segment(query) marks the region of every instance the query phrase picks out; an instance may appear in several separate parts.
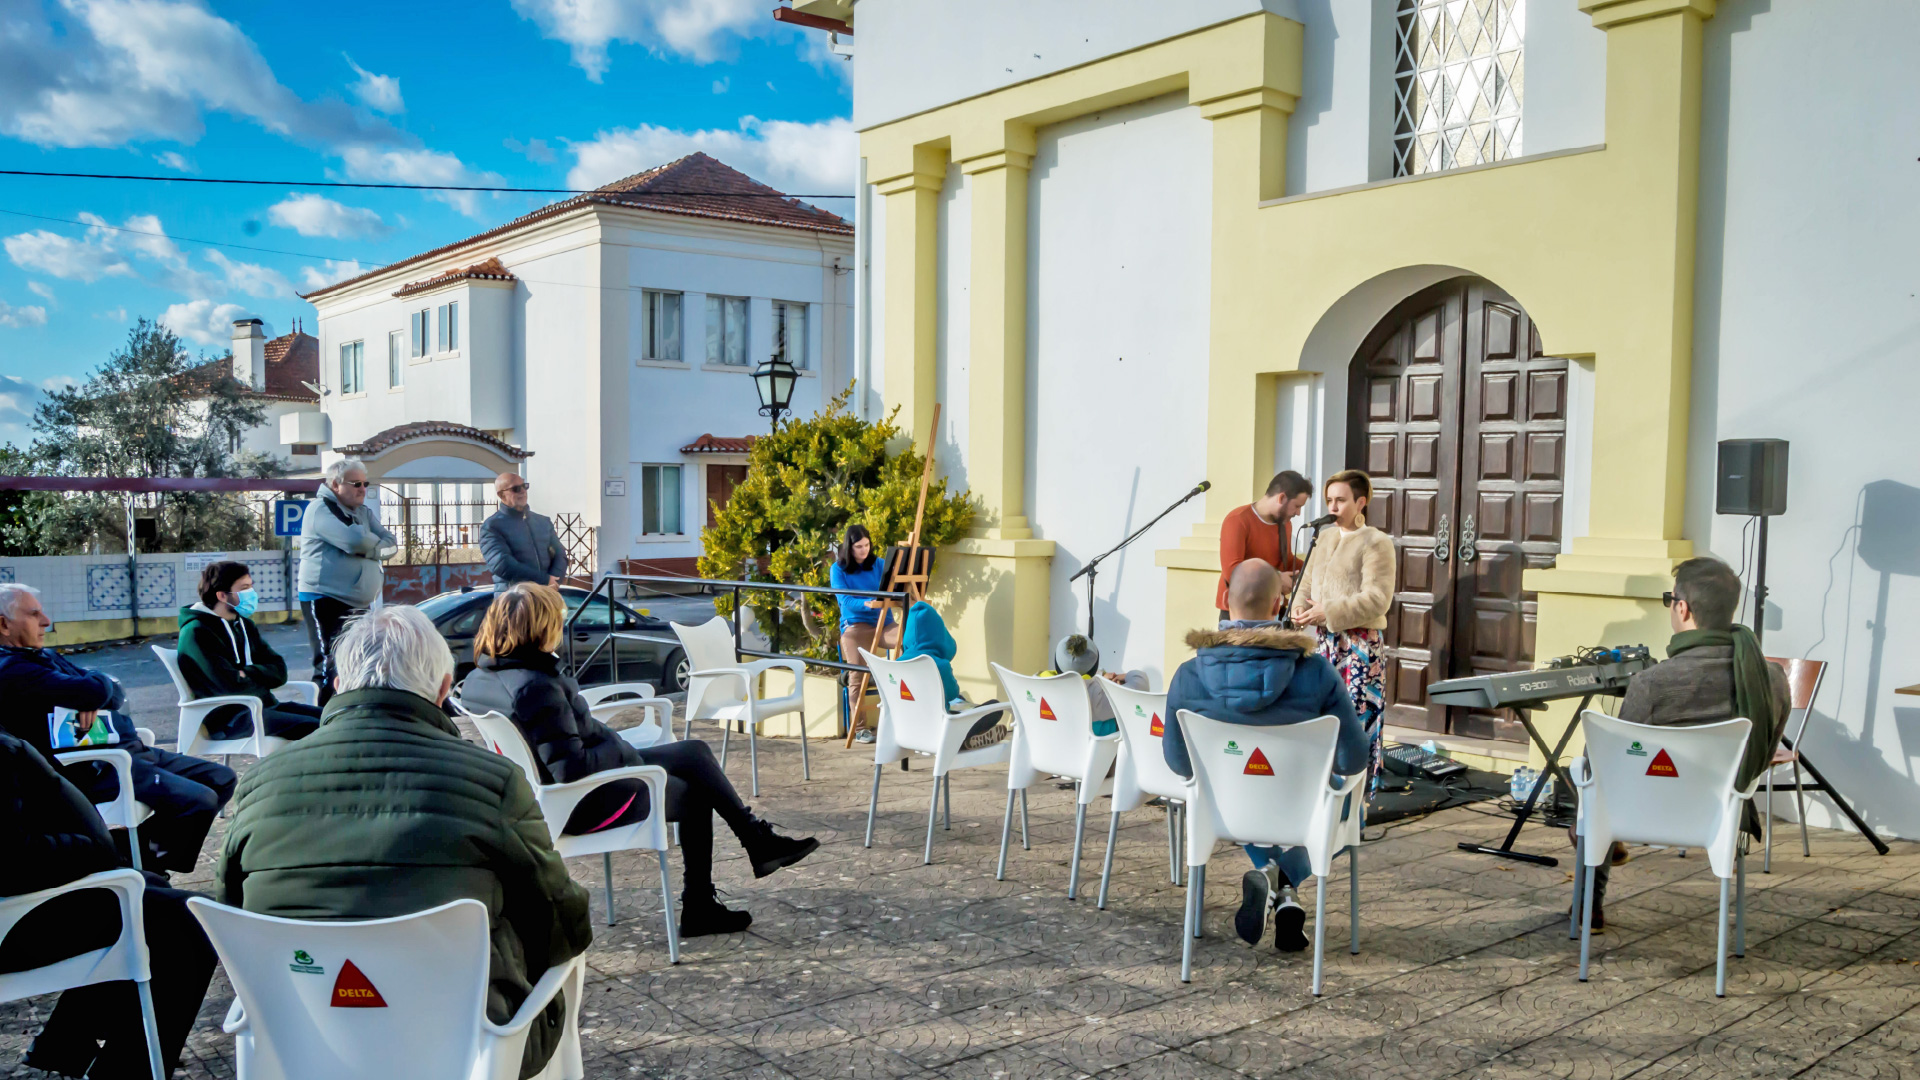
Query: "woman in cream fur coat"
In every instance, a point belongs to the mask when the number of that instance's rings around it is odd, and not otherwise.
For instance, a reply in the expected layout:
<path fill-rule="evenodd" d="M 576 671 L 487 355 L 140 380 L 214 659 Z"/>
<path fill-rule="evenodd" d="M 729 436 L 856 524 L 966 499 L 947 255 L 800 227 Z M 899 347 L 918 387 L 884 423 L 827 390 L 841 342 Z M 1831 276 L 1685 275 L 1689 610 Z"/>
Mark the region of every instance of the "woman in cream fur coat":
<path fill-rule="evenodd" d="M 1292 610 L 1294 623 L 1314 628 L 1320 654 L 1328 659 L 1344 681 L 1370 742 L 1370 796 L 1377 785 L 1380 771 L 1384 702 L 1383 689 L 1386 621 L 1396 588 L 1396 546 L 1391 536 L 1365 523 L 1365 509 L 1372 493 L 1370 479 L 1363 471 L 1347 470 L 1330 477 L 1325 487 L 1328 511 L 1336 517 L 1336 527 L 1320 537 Z"/>

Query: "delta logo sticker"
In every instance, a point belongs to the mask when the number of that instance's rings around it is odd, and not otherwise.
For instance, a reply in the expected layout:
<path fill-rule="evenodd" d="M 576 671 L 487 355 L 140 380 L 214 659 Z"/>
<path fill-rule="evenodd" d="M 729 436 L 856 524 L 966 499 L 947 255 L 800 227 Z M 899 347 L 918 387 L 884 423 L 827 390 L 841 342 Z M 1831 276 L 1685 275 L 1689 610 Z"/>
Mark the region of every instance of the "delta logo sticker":
<path fill-rule="evenodd" d="M 1161 717 L 1155 712 L 1151 718 L 1149 731 L 1151 736 L 1158 737 L 1164 737 L 1164 725 Z"/>
<path fill-rule="evenodd" d="M 1678 772 L 1671 758 L 1666 750 L 1661 749 L 1653 758 L 1646 771 L 1646 775 L 1678 778 Z"/>
<path fill-rule="evenodd" d="M 333 988 L 331 1006 L 342 1008 L 387 1008 L 387 1003 L 370 981 L 350 959 L 344 961 Z"/>
<path fill-rule="evenodd" d="M 1041 719 L 1052 721 L 1056 721 L 1057 717 L 1044 697 L 1041 697 L 1039 704 L 1039 709 L 1038 714 Z"/>
<path fill-rule="evenodd" d="M 316 963 L 311 955 L 304 950 L 296 950 L 293 954 L 293 962 L 289 965 L 291 972 L 306 974 L 324 974 L 324 968 Z"/>
<path fill-rule="evenodd" d="M 916 700 L 910 689 L 909 685 L 906 682 L 902 681 L 898 683 L 901 701 L 912 702 Z"/>
<path fill-rule="evenodd" d="M 1243 770 L 1243 774 L 1273 776 L 1274 772 L 1268 760 L 1261 749 L 1256 747 L 1249 758 Z"/>

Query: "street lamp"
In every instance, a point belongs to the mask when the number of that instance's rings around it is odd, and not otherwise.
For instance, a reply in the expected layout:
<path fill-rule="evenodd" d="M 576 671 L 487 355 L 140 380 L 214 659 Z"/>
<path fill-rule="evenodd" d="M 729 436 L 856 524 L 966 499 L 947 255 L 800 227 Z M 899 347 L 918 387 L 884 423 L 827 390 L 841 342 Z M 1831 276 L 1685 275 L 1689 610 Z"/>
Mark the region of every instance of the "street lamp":
<path fill-rule="evenodd" d="M 779 419 L 783 413 L 788 412 L 795 383 L 799 377 L 797 369 L 781 357 L 775 356 L 755 369 L 751 376 L 761 403 L 759 414 L 772 418 L 772 426 L 777 431 Z"/>

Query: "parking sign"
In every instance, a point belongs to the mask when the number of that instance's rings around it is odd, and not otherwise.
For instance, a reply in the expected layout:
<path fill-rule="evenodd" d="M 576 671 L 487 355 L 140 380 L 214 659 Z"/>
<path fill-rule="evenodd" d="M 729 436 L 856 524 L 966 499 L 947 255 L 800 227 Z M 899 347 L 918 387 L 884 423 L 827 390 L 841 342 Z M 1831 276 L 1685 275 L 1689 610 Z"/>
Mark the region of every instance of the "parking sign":
<path fill-rule="evenodd" d="M 300 535 L 306 508 L 310 500 L 296 499 L 284 499 L 274 501 L 274 532 L 277 537 L 292 537 Z"/>

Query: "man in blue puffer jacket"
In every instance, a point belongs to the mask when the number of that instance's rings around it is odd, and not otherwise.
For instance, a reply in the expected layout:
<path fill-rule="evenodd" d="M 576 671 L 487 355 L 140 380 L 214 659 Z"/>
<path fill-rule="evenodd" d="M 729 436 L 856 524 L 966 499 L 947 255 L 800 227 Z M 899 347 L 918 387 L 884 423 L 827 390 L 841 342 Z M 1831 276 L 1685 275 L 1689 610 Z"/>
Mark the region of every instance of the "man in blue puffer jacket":
<path fill-rule="evenodd" d="M 1177 669 L 1169 686 L 1163 748 L 1167 764 L 1178 775 L 1192 777 L 1193 769 L 1177 717 L 1185 709 L 1224 723 L 1259 727 L 1289 725 L 1332 714 L 1339 722 L 1333 772 L 1344 776 L 1367 770 L 1369 742 L 1342 681 L 1329 662 L 1317 653 L 1312 633 L 1287 629 L 1266 617 L 1277 609 L 1282 584 L 1274 567 L 1257 558 L 1240 562 L 1229 577 L 1229 618 L 1216 629 L 1195 630 L 1185 639 L 1197 655 Z M 1251 945 L 1260 941 L 1270 912 L 1275 926 L 1275 946 L 1285 952 L 1305 949 L 1305 913 L 1294 897 L 1294 889 L 1312 875 L 1305 848 L 1246 848 L 1255 866 L 1243 879 L 1243 903 L 1235 919 L 1236 932 Z"/>

